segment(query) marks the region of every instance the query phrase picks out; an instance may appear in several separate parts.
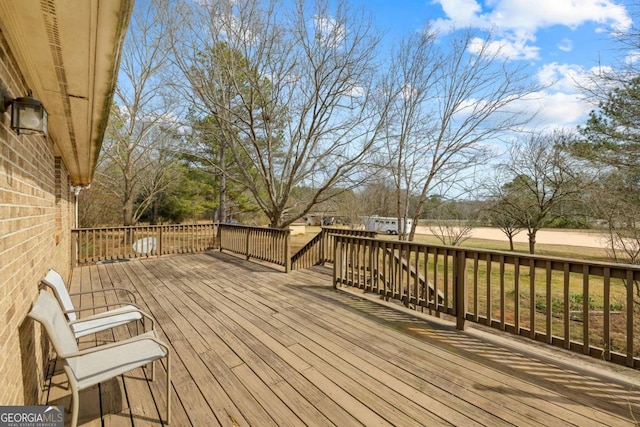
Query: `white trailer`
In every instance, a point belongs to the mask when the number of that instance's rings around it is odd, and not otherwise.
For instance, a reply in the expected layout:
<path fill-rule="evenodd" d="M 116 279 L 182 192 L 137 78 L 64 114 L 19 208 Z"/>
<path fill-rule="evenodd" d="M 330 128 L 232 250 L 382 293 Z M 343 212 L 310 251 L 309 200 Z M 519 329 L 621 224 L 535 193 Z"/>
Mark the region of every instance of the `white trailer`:
<path fill-rule="evenodd" d="M 362 217 L 362 222 L 366 230 L 395 235 L 397 235 L 404 227 L 405 233 L 409 233 L 412 225 L 412 219 L 406 219 L 406 226 L 403 218 L 401 221 L 401 226 L 398 228 L 398 218 L 392 217 L 368 216 Z"/>

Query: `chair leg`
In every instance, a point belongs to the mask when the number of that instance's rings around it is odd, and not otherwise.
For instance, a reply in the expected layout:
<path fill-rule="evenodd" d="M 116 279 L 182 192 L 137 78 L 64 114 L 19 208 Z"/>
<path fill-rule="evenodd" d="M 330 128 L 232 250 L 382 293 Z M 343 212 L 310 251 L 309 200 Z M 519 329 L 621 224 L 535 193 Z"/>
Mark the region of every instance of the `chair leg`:
<path fill-rule="evenodd" d="M 166 422 L 167 426 L 170 422 L 171 408 L 171 385 L 170 378 L 171 374 L 170 359 L 170 355 L 171 354 L 167 353 L 167 360 L 166 379 L 167 405 Z"/>
<path fill-rule="evenodd" d="M 70 383 L 71 384 L 72 396 L 71 404 L 72 412 L 71 427 L 77 427 L 78 418 L 79 412 L 79 396 L 77 388 L 75 385 Z"/>

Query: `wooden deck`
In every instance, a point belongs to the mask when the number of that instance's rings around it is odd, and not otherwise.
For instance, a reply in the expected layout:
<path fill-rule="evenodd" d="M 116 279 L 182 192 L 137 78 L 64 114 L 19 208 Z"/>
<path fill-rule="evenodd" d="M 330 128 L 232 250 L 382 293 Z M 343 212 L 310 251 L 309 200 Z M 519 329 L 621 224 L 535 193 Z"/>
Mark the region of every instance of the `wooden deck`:
<path fill-rule="evenodd" d="M 205 253 L 76 268 L 72 281 L 72 292 L 121 285 L 136 292 L 140 304 L 157 319 L 161 337 L 172 347 L 172 426 L 252 425 L 261 426 L 334 425 L 338 426 L 365 425 L 429 426 L 444 425 L 617 426 L 636 425 L 640 417 L 640 383 L 638 372 L 622 368 L 603 368 L 603 364 L 555 349 L 549 351 L 536 344 L 526 344 L 475 330 L 461 332 L 440 320 L 425 320 L 352 293 L 333 290 L 328 269 L 316 268 L 287 274 L 225 254 Z M 160 425 L 165 412 L 164 367 L 158 366 L 156 382 L 148 383 L 142 368 L 81 393 L 80 424 L 93 426 Z M 63 375 L 55 375 L 49 385 L 49 404 L 67 404 L 69 399 Z M 125 337 L 131 332 L 123 327 L 82 342 L 83 346 Z M 86 299 L 80 305 L 103 303 Z"/>

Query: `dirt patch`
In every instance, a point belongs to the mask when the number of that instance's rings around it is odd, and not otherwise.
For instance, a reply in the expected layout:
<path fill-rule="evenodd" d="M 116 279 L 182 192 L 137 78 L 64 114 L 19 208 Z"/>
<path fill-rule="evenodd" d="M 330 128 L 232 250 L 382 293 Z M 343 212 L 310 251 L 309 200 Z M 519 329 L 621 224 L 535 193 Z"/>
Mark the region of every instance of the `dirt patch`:
<path fill-rule="evenodd" d="M 557 230 L 541 230 L 537 232 L 536 241 L 539 244 L 550 244 L 600 248 L 606 248 L 607 235 L 603 233 L 597 233 L 575 230 L 577 231 Z M 499 229 L 486 227 L 473 228 L 471 237 L 475 238 L 508 242 L 508 238 Z M 522 231 L 514 237 L 514 242 L 519 242 L 524 243 L 528 242 L 526 231 Z M 427 226 L 419 226 L 415 228 L 417 234 L 430 235 L 434 235 Z"/>

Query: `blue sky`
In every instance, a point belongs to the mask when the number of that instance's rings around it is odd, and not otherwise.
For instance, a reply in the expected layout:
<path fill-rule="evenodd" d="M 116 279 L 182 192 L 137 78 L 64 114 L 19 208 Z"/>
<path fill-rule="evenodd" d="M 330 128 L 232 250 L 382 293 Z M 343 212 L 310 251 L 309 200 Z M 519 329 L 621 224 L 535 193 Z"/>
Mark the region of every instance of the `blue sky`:
<path fill-rule="evenodd" d="M 624 60 L 613 35 L 612 30 L 625 31 L 633 24 L 628 1 L 609 0 L 353 0 L 353 4 L 362 5 L 373 13 L 376 25 L 386 31 L 390 37 L 410 31 L 417 31 L 430 21 L 444 33 L 453 27 L 460 28 L 470 27 L 482 31 L 493 31 L 494 37 L 511 60 L 524 62 L 540 82 L 550 86 L 544 91 L 537 94 L 541 109 L 536 126 L 542 128 L 572 127 L 584 121 L 587 114 L 593 107 L 578 91 L 576 83 L 586 84 L 585 74 L 597 66 L 611 67 Z"/>

